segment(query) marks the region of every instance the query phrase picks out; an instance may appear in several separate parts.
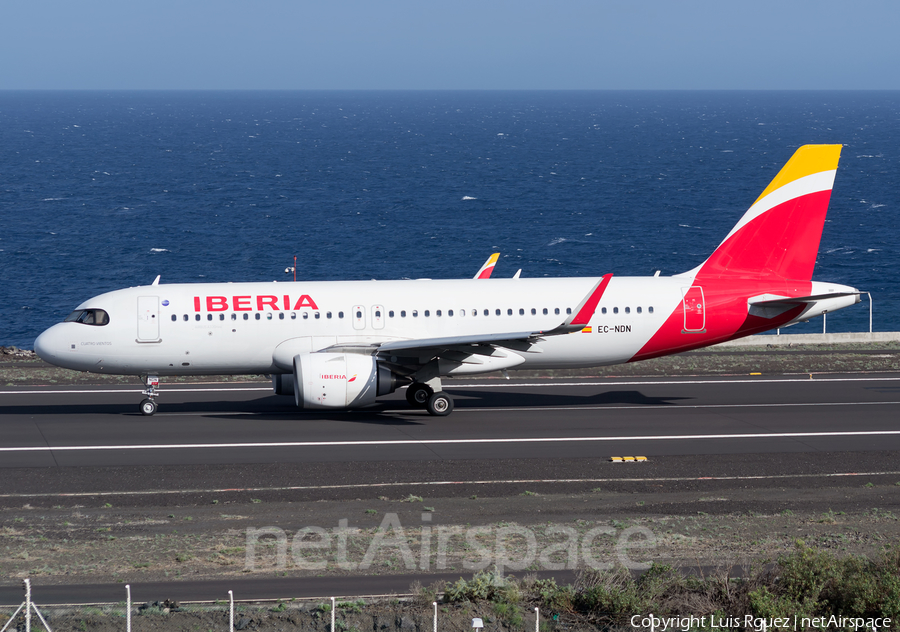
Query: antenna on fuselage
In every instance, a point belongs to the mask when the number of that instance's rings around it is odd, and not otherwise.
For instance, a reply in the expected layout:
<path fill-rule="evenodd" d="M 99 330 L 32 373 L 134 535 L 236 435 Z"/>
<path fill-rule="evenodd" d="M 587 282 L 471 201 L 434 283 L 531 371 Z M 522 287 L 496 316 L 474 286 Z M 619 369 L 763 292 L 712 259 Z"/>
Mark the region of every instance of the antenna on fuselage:
<path fill-rule="evenodd" d="M 159 284 L 161 276 L 162 275 L 157 275 L 157 276 L 151 285 L 154 286 L 160 285 Z"/>

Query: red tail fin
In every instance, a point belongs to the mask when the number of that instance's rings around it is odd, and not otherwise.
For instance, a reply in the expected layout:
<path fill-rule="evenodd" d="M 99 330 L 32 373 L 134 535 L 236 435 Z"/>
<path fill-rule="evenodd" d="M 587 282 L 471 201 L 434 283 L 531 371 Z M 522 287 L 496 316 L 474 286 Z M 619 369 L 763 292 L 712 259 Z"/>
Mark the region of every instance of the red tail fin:
<path fill-rule="evenodd" d="M 707 261 L 700 268 L 696 276 L 706 278 L 743 278 L 748 279 L 777 278 L 799 280 L 811 280 L 839 157 L 842 145 L 806 145 L 800 147 Z"/>

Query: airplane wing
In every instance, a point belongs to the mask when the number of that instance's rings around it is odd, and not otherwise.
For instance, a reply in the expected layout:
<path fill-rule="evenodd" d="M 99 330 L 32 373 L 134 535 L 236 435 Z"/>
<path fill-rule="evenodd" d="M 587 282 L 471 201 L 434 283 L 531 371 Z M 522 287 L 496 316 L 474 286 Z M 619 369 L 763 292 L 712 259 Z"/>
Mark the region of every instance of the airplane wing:
<path fill-rule="evenodd" d="M 479 270 L 473 278 L 476 279 L 486 279 L 490 277 L 501 253 L 493 253 Z"/>
<path fill-rule="evenodd" d="M 567 334 L 581 331 L 589 322 L 613 275 L 608 273 L 598 281 L 563 323 L 552 329 L 546 330 L 510 332 L 402 340 L 393 340 L 381 343 L 363 344 L 340 344 L 321 350 L 327 352 L 359 353 L 391 357 L 446 358 L 456 361 L 464 361 L 463 357 L 472 356 L 492 356 L 495 348 L 500 347 L 516 351 L 539 353 L 541 350 L 538 344 L 544 337 Z"/>

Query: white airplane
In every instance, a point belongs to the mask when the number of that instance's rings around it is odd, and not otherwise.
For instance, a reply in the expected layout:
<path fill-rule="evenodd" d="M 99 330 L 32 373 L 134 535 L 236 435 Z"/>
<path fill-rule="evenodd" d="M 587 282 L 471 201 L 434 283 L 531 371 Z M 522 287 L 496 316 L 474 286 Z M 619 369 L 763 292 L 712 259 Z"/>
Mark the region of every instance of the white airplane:
<path fill-rule="evenodd" d="M 694 349 L 803 321 L 859 302 L 859 291 L 849 286 L 811 280 L 840 153 L 841 145 L 809 145 L 800 147 L 708 259 L 693 270 L 672 276 L 563 278 L 187 284 L 151 285 L 114 291 L 86 300 L 62 322 L 43 332 L 34 343 L 39 357 L 53 364 L 80 371 L 142 376 L 146 386 L 140 412 L 154 415 L 160 375 L 272 374 L 275 393 L 292 396 L 302 409 L 342 409 L 364 407 L 405 384 L 408 403 L 441 417 L 453 411 L 453 400 L 442 388 L 442 378 L 517 368 L 589 367 L 637 361 Z"/>

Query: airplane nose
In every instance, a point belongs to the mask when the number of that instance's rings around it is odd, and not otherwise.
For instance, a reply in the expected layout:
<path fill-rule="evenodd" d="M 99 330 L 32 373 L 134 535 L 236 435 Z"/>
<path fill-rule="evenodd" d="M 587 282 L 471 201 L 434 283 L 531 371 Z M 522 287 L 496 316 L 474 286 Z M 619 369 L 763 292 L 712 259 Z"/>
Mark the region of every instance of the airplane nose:
<path fill-rule="evenodd" d="M 66 344 L 61 340 L 60 323 L 51 327 L 38 336 L 34 344 L 34 348 L 37 355 L 43 360 L 55 365 L 63 349 L 61 345 Z"/>

